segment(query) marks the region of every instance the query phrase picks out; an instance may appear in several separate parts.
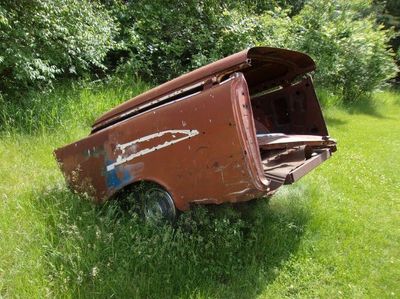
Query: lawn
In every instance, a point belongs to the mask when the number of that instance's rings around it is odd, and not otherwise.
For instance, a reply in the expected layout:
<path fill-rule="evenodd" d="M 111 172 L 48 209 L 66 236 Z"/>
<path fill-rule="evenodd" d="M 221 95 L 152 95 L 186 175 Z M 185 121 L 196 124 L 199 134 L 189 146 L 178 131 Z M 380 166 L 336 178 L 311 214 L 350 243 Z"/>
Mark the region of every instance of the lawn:
<path fill-rule="evenodd" d="M 182 215 L 175 227 L 146 225 L 133 213 L 117 202 L 110 202 L 102 206 L 95 206 L 68 191 L 52 155 L 52 149 L 88 134 L 90 124 L 97 115 L 124 99 L 148 87 L 143 82 L 133 85 L 124 81 L 62 86 L 49 94 L 30 94 L 24 103 L 1 103 L 0 183 L 0 297 L 42 298 L 47 297 L 86 298 L 98 297 L 131 298 L 245 298 L 316 297 L 395 298 L 400 296 L 400 155 L 400 93 L 386 91 L 375 94 L 374 99 L 344 108 L 326 107 L 324 111 L 330 133 L 338 142 L 338 151 L 332 158 L 296 184 L 283 188 L 269 202 L 263 198 L 248 206 L 200 207 Z"/>

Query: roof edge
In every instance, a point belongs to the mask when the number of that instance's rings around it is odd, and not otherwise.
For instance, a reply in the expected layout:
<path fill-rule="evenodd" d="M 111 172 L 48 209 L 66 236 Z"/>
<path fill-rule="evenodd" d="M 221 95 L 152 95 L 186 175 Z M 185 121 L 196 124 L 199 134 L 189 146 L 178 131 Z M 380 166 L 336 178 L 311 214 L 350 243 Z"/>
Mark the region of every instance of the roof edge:
<path fill-rule="evenodd" d="M 315 70 L 315 64 L 311 57 L 306 54 L 300 52 L 278 48 L 264 47 L 252 47 L 216 61 L 180 76 L 164 83 L 141 94 L 117 106 L 111 110 L 105 113 L 96 120 L 92 126 L 92 133 L 93 133 L 119 121 L 119 115 L 126 115 L 128 111 L 138 106 L 146 103 L 154 99 L 160 98 L 172 93 L 177 93 L 188 85 L 196 84 L 202 81 L 206 81 L 214 77 L 221 77 L 232 72 L 239 71 L 251 65 L 251 60 L 270 61 L 281 61 L 281 63 L 292 64 L 295 70 L 296 75 L 306 73 Z"/>

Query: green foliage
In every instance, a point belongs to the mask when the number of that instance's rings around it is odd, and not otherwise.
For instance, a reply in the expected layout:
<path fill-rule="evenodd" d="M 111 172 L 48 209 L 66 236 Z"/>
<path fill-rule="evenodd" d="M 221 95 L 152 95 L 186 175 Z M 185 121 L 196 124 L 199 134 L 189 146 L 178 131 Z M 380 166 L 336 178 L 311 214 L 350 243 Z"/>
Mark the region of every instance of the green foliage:
<path fill-rule="evenodd" d="M 387 80 L 395 76 L 396 70 L 393 51 L 388 48 L 387 44 L 393 33 L 376 23 L 375 8 L 369 0 L 359 0 L 350 2 L 343 0 L 330 1 L 310 0 L 300 3 L 293 17 L 294 12 L 288 2 L 221 2 L 216 0 L 196 1 L 168 1 L 140 1 L 130 1 L 125 5 L 118 2 L 112 6 L 122 29 L 120 37 L 131 56 L 128 63 L 122 66 L 123 70 L 133 69 L 141 75 L 149 75 L 151 79 L 160 82 L 167 80 L 212 61 L 251 46 L 260 45 L 289 48 L 305 52 L 312 56 L 317 62 L 317 70 L 315 78 L 318 84 L 338 94 L 346 101 L 354 101 L 383 86 Z"/>
<path fill-rule="evenodd" d="M 120 73 L 135 74 L 155 82 L 160 83 L 203 65 L 251 46 L 262 45 L 295 49 L 310 54 L 317 62 L 316 80 L 317 84 L 338 94 L 346 101 L 354 101 L 381 87 L 396 74 L 393 51 L 388 48 L 388 42 L 393 35 L 391 29 L 385 29 L 376 22 L 376 13 L 382 8 L 368 0 L 347 1 L 343 0 L 328 1 L 318 0 L 297 1 L 287 0 L 264 1 L 180 0 L 165 1 L 161 0 L 103 0 L 101 5 L 95 1 L 59 0 L 7 1 L 1 2 L 0 11 L 0 89 L 8 91 L 18 89 L 44 86 L 50 83 L 58 76 L 79 75 L 95 72 L 108 67 L 113 71 L 117 65 Z"/>
<path fill-rule="evenodd" d="M 397 70 L 394 60 L 394 54 L 387 44 L 392 34 L 391 30 L 385 30 L 382 25 L 375 24 L 375 15 L 371 9 L 369 1 L 362 0 L 351 2 L 339 0 L 335 1 L 310 0 L 301 11 L 293 20 L 292 37 L 288 46 L 303 51 L 312 56 L 317 62 L 316 80 L 323 86 L 342 96 L 345 101 L 354 101 L 383 86 L 387 80 L 395 76 Z"/>
<path fill-rule="evenodd" d="M 32 90 L 25 94 L 25 98 L 13 101 L 7 101 L 0 95 L 0 127 L 1 131 L 10 132 L 21 132 L 34 135 L 43 132 L 57 130 L 62 130 L 66 132 L 73 130 L 73 126 L 77 125 L 81 128 L 89 128 L 96 118 L 103 113 L 119 104 L 127 99 L 139 94 L 151 87 L 138 79 L 133 80 L 132 76 L 115 76 L 111 78 L 90 82 L 71 80 L 56 84 L 54 90 L 44 91 L 40 92 Z"/>
<path fill-rule="evenodd" d="M 148 75 L 152 80 L 160 82 L 171 79 L 187 71 L 242 49 L 249 44 L 241 40 L 237 36 L 244 36 L 247 32 L 247 26 L 244 21 L 238 22 L 237 11 L 228 9 L 234 4 L 222 4 L 222 1 L 211 0 L 199 1 L 192 0 L 182 1 L 144 0 L 146 1 L 130 1 L 123 5 L 120 1 L 112 2 L 110 9 L 119 21 L 121 30 L 119 39 L 130 54 L 130 59 L 127 65 L 121 67 L 125 70 L 133 69 L 141 75 Z"/>
<path fill-rule="evenodd" d="M 1 2 L 0 11 L 0 89 L 9 91 L 18 88 L 24 88 L 47 85 L 52 82 L 57 75 L 80 74 L 93 68 L 104 68 L 103 60 L 109 50 L 115 47 L 113 37 L 117 29 L 111 17 L 105 12 L 103 7 L 95 2 L 72 0 L 28 0 L 18 1 L 6 0 Z"/>
<path fill-rule="evenodd" d="M 277 7 L 290 11 L 290 15 L 296 15 L 302 8 L 307 0 L 244 0 L 243 2 L 253 11 L 258 14 L 262 14 L 266 11 L 270 11 L 276 9 Z"/>
<path fill-rule="evenodd" d="M 378 17 L 379 21 L 383 22 L 387 28 L 393 28 L 397 34 L 393 36 L 390 42 L 393 48 L 397 53 L 397 64 L 400 65 L 400 54 L 399 56 L 400 50 L 400 1 L 396 0 L 389 0 L 382 2 L 375 0 L 374 4 L 380 7 L 380 11 L 378 13 Z M 400 75 L 398 74 L 398 80 Z"/>
<path fill-rule="evenodd" d="M 285 46 L 284 40 L 288 38 L 287 33 L 290 26 L 290 19 L 287 14 L 290 11 L 277 8 L 262 15 L 258 15 L 254 12 L 261 10 L 268 4 L 262 3 L 211 0 L 199 1 L 154 1 L 128 1 L 125 5 L 118 1 L 113 1 L 108 6 L 118 20 L 121 28 L 119 39 L 124 47 L 129 53 L 129 60 L 119 68 L 124 72 L 133 70 L 137 73 L 159 83 L 174 78 L 181 74 L 256 44 L 273 44 L 277 46 Z M 123 51 L 121 57 L 127 54 Z M 273 6 L 270 2 L 267 7 Z"/>
<path fill-rule="evenodd" d="M 388 45 L 389 40 L 393 36 L 393 32 L 376 23 L 375 9 L 368 0 L 348 1 L 340 0 L 327 2 L 322 0 L 308 0 L 296 16 L 289 17 L 290 11 L 277 8 L 252 17 L 254 26 L 251 31 L 238 30 L 236 35 L 238 39 L 246 40 L 248 44 L 265 45 L 293 49 L 307 53 L 316 61 L 317 67 L 315 78 L 317 85 L 323 87 L 340 96 L 343 101 L 350 102 L 369 96 L 371 92 L 385 86 L 386 82 L 396 75 L 397 69 L 394 59 L 395 55 Z M 253 39 L 249 40 L 249 34 Z M 244 18 L 239 16 L 238 20 Z"/>

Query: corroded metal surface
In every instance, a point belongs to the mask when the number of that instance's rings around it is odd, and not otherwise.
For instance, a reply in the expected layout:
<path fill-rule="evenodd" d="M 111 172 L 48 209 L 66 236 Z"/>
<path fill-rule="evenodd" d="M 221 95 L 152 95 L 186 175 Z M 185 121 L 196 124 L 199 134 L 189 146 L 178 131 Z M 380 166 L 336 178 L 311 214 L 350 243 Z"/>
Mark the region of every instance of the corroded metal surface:
<path fill-rule="evenodd" d="M 180 95 L 191 89 L 195 89 L 209 81 L 214 83 L 219 82 L 225 77 L 237 71 L 241 71 L 253 86 L 250 87 L 262 89 L 268 85 L 273 86 L 278 83 L 289 82 L 298 75 L 302 75 L 315 69 L 315 65 L 312 59 L 308 56 L 298 52 L 281 49 L 262 47 L 255 47 L 235 54 L 205 66 L 167 82 L 140 95 L 128 101 L 106 113 L 94 122 L 93 127 L 93 131 L 98 130 L 108 125 L 149 107 L 150 106 Z M 268 68 L 268 72 L 264 71 Z"/>
<path fill-rule="evenodd" d="M 92 132 L 88 137 L 56 150 L 55 155 L 70 187 L 79 192 L 85 192 L 100 203 L 123 188 L 136 182 L 145 181 L 155 182 L 168 191 L 178 209 L 186 211 L 191 203 L 215 203 L 245 201 L 260 196 L 272 194 L 282 184 L 293 182 L 327 159 L 335 149 L 335 142 L 329 138 L 319 105 L 312 84 L 311 78 L 304 75 L 315 68 L 314 62 L 306 54 L 280 49 L 260 47 L 243 51 L 177 78 L 124 103 L 103 115 L 94 123 Z M 291 158 L 293 167 L 281 168 L 278 176 L 271 161 L 289 162 Z"/>

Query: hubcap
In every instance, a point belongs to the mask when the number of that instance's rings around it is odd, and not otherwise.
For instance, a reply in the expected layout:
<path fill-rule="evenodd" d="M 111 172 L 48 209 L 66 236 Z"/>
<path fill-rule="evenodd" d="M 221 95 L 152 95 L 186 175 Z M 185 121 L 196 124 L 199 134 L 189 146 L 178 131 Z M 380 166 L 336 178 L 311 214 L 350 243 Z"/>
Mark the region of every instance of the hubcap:
<path fill-rule="evenodd" d="M 159 222 L 163 220 L 173 221 L 176 213 L 174 204 L 172 198 L 167 191 L 163 190 L 159 188 L 153 188 L 149 190 L 144 194 L 144 215 L 147 221 L 154 222 Z"/>

